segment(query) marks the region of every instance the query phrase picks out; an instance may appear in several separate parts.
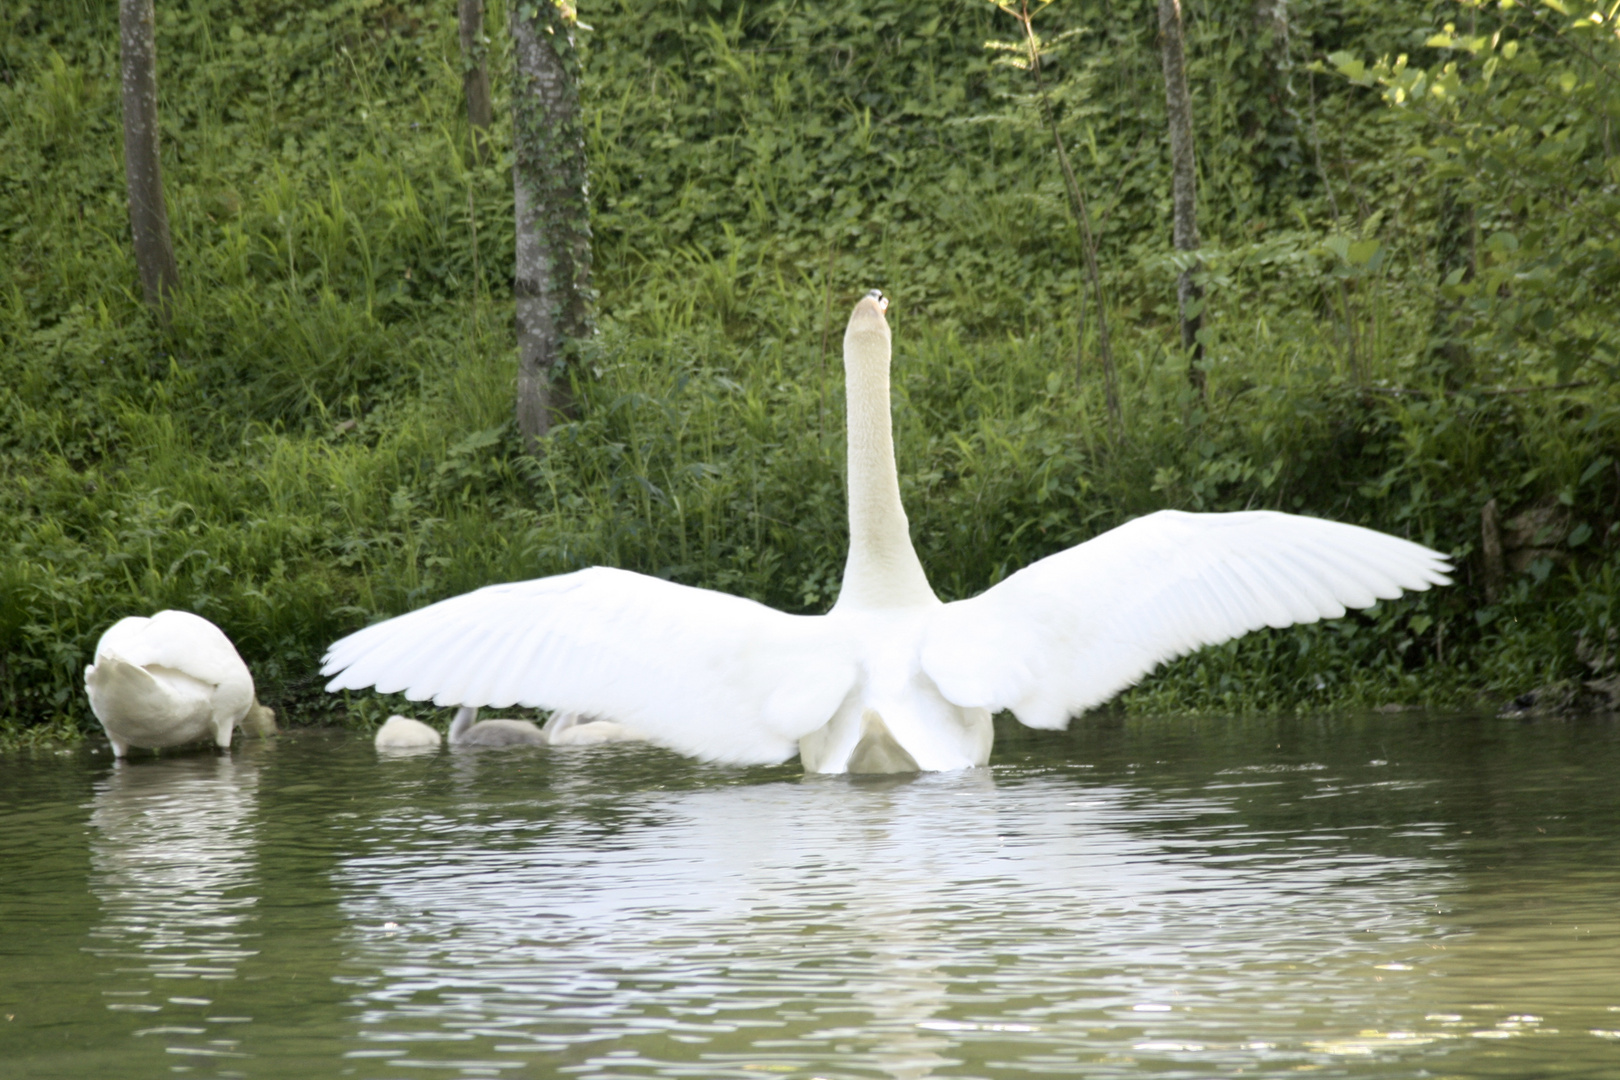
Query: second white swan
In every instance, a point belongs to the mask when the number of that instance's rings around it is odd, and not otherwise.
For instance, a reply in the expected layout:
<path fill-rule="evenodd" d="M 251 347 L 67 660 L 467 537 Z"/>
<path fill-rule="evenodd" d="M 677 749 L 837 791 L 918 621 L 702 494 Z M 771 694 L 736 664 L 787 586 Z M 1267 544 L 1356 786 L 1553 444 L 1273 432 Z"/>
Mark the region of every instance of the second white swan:
<path fill-rule="evenodd" d="M 250 734 L 267 735 L 275 732 L 274 712 L 258 703 L 250 671 L 224 632 L 209 620 L 188 611 L 163 610 L 150 617 L 131 616 L 118 621 L 98 640 L 93 663 L 85 668 L 85 684 L 92 711 L 101 723 L 118 758 L 126 757 L 130 748 L 160 749 L 211 739 L 220 749 L 229 749 L 237 724 L 252 727 Z"/>

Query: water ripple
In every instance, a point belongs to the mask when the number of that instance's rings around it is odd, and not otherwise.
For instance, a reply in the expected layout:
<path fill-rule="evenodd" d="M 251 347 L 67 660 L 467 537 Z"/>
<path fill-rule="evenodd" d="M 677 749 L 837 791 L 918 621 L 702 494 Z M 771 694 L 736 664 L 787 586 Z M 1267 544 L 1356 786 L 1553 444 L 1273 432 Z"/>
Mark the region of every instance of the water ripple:
<path fill-rule="evenodd" d="M 34 1076 L 308 1076 L 861 1077 L 1417 1075 L 1524 1077 L 1557 1060 L 1560 1076 L 1613 1077 L 1620 1034 L 1620 801 L 1615 731 L 1430 722 L 1098 726 L 999 753 L 995 768 L 942 776 L 864 780 L 699 766 L 646 747 L 378 758 L 363 741 L 311 734 L 235 751 L 140 760 L 111 769 L 82 760 L 0 762 L 0 857 L 12 889 L 0 892 L 0 996 L 7 1055 Z"/>

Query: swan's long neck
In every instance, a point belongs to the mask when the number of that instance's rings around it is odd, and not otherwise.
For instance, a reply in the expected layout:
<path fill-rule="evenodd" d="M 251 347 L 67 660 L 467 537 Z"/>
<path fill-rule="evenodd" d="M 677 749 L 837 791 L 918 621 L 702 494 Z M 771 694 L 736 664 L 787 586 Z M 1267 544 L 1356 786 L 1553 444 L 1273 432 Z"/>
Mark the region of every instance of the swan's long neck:
<path fill-rule="evenodd" d="M 848 447 L 848 501 L 850 545 L 837 608 L 886 608 L 938 603 L 912 546 L 898 485 L 890 413 L 890 343 L 880 308 L 864 299 L 851 321 L 845 340 Z"/>
<path fill-rule="evenodd" d="M 476 707 L 459 707 L 454 717 L 447 736 L 448 741 L 453 743 L 459 741 L 476 719 L 479 711 Z"/>

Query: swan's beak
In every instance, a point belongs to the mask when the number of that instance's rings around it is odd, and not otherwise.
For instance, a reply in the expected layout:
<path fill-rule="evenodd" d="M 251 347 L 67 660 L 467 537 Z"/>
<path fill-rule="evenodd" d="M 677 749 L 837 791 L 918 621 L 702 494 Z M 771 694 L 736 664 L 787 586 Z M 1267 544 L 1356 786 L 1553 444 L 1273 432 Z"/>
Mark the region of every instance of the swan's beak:
<path fill-rule="evenodd" d="M 863 299 L 867 299 L 873 301 L 877 307 L 880 313 L 886 313 L 889 303 L 888 298 L 878 289 L 871 289 Z"/>

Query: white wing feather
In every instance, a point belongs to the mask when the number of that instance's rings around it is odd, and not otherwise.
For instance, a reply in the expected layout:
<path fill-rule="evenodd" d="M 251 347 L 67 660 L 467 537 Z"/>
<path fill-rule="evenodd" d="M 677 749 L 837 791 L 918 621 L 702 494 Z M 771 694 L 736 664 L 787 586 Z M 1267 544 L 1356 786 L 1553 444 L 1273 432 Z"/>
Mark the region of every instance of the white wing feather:
<path fill-rule="evenodd" d="M 568 710 L 615 721 L 672 750 L 713 761 L 738 764 L 780 763 L 797 752 L 797 740 L 831 718 L 856 681 L 855 646 L 822 618 L 786 615 L 752 601 L 611 568 L 595 567 L 565 575 L 482 588 L 358 631 L 330 647 L 323 668 L 332 690 L 372 688 L 446 706 L 524 706 Z"/>
<path fill-rule="evenodd" d="M 1265 626 L 1280 627 L 1327 618 L 1411 591 L 1449 583 L 1445 557 L 1421 545 L 1361 527 L 1268 511 L 1214 514 L 1160 511 L 1028 566 L 977 597 L 943 606 L 924 637 L 921 662 L 947 699 L 960 706 L 1011 710 L 1026 726 L 1061 729 L 1070 716 L 1107 700 L 1164 662 Z"/>

